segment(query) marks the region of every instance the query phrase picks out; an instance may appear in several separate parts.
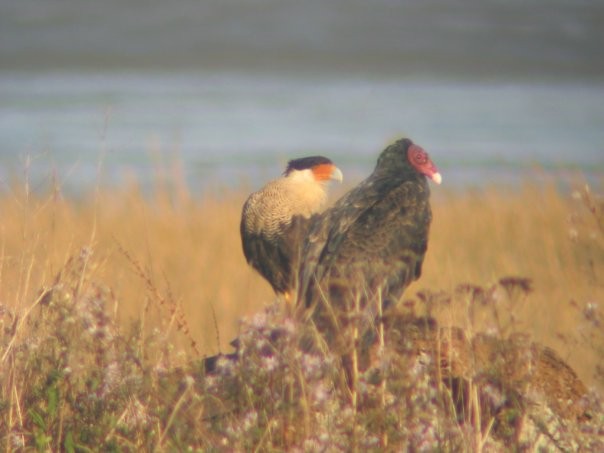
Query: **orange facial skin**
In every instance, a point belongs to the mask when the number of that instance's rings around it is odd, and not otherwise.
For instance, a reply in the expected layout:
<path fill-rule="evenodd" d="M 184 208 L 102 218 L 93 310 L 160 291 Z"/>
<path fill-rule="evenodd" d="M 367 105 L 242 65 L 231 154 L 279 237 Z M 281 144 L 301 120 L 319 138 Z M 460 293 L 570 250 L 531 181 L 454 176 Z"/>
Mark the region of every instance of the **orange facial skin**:
<path fill-rule="evenodd" d="M 326 181 L 332 179 L 333 172 L 335 167 L 333 164 L 321 164 L 313 167 L 312 169 L 315 179 L 319 181 Z"/>

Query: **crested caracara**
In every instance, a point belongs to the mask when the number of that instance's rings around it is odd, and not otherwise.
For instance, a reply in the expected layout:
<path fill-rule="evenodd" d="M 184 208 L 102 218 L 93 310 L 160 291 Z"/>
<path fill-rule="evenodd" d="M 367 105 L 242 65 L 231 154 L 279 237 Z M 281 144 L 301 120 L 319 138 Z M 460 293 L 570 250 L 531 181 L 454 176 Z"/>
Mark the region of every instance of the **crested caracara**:
<path fill-rule="evenodd" d="M 263 188 L 249 196 L 243 207 L 240 229 L 243 251 L 247 262 L 267 280 L 277 294 L 283 294 L 288 298 L 295 284 L 302 241 L 304 240 L 311 217 L 321 212 L 327 201 L 326 184 L 331 180 L 342 181 L 342 173 L 329 158 L 321 156 L 310 156 L 289 161 L 283 176 L 266 184 Z"/>
<path fill-rule="evenodd" d="M 394 303 L 398 301 L 409 284 L 421 276 L 423 258 L 427 249 L 429 227 L 431 220 L 428 178 L 440 185 L 441 175 L 425 151 L 408 139 L 402 139 L 387 147 L 380 155 L 373 173 L 339 200 L 332 207 L 312 220 L 305 243 L 299 273 L 298 304 L 312 310 L 308 313 L 319 329 L 331 339 L 352 319 L 364 318 L 372 322 L 379 309 L 376 304 Z"/>

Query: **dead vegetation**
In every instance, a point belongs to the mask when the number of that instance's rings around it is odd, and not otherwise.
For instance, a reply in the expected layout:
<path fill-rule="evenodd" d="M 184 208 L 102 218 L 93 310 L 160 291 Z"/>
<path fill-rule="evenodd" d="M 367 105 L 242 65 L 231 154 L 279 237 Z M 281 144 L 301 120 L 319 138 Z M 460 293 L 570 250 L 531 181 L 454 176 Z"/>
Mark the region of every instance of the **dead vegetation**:
<path fill-rule="evenodd" d="M 604 288 L 603 200 L 583 186 L 568 196 L 550 188 L 526 188 L 507 195 L 494 191 L 436 196 L 433 202 L 434 220 L 423 278 L 408 289 L 408 300 L 359 333 L 353 366 L 323 347 L 315 329 L 272 302 L 271 289 L 247 267 L 240 251 L 238 224 L 243 194 L 222 194 L 196 201 L 183 190 L 160 189 L 149 199 L 132 187 L 119 191 L 102 191 L 78 201 L 66 200 L 57 190 L 42 196 L 15 189 L 0 196 L 0 328 L 0 444 L 5 451 L 33 448 L 40 451 L 285 450 L 289 451 L 410 449 L 484 451 L 531 448 L 592 451 L 602 448 L 602 400 L 591 389 L 602 391 L 604 346 L 602 331 Z M 241 345 L 237 361 L 219 360 L 216 374 L 205 376 L 201 356 L 230 348 L 226 344 L 239 333 Z"/>

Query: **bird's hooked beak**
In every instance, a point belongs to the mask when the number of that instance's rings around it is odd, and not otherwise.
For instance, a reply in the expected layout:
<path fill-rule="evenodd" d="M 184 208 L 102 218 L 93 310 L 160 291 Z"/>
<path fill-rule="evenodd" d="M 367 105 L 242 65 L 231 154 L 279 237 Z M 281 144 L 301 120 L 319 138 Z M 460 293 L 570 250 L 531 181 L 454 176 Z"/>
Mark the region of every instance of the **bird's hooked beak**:
<path fill-rule="evenodd" d="M 426 153 L 426 161 L 423 166 L 420 170 L 423 173 L 436 184 L 440 185 L 442 181 L 442 176 L 438 169 Z"/>
<path fill-rule="evenodd" d="M 342 171 L 338 168 L 339 167 L 333 166 L 331 174 L 330 179 L 333 180 L 337 181 L 341 183 L 343 182 L 343 175 Z"/>
<path fill-rule="evenodd" d="M 424 174 L 427 178 L 431 179 L 436 184 L 440 185 L 442 181 L 442 176 L 441 174 L 431 160 L 429 158 L 420 170 L 420 172 Z"/>
<path fill-rule="evenodd" d="M 341 183 L 343 180 L 343 175 L 340 169 L 331 163 L 327 164 L 321 164 L 313 167 L 312 171 L 316 180 L 320 182 L 326 182 L 330 180 L 334 180 Z"/>

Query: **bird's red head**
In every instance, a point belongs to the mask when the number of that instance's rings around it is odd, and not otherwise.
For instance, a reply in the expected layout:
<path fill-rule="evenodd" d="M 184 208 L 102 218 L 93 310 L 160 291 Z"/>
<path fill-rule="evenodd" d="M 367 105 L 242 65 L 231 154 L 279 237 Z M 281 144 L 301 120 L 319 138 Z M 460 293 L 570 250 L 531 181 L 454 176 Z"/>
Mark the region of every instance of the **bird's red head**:
<path fill-rule="evenodd" d="M 437 168 L 431 160 L 426 151 L 418 145 L 411 144 L 407 151 L 407 155 L 409 162 L 419 173 L 423 174 L 434 181 L 436 184 L 440 184 L 442 180 L 442 177 Z"/>

